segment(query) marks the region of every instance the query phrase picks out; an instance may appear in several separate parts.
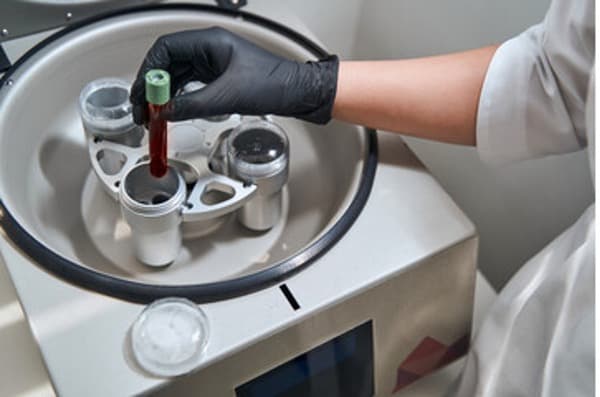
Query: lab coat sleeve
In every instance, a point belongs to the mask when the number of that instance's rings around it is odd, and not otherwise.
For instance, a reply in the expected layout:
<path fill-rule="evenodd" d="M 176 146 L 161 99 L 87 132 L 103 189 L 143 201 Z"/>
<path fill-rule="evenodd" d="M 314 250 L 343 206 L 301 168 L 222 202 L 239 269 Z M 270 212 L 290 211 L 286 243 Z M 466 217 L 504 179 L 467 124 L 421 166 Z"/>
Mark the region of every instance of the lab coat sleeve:
<path fill-rule="evenodd" d="M 477 146 L 482 160 L 493 163 L 505 163 L 548 155 L 575 151 L 586 147 L 585 110 L 589 78 L 594 62 L 594 0 L 578 0 L 574 1 L 553 1 L 544 21 L 501 45 L 493 57 L 485 78 L 480 98 L 477 119 Z"/>

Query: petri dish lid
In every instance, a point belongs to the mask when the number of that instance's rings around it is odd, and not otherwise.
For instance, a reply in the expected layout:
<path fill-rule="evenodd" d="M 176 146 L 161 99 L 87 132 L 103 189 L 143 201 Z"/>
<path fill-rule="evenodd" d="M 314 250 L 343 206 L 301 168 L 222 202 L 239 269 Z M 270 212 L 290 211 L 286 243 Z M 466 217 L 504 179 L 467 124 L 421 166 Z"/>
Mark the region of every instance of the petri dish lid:
<path fill-rule="evenodd" d="M 202 309 L 194 303 L 184 298 L 165 298 L 156 301 L 146 307 L 140 314 L 132 326 L 131 335 L 131 341 L 133 354 L 139 366 L 150 374 L 163 377 L 171 377 L 185 374 L 193 370 L 199 363 L 209 338 L 209 327 L 208 320 Z"/>

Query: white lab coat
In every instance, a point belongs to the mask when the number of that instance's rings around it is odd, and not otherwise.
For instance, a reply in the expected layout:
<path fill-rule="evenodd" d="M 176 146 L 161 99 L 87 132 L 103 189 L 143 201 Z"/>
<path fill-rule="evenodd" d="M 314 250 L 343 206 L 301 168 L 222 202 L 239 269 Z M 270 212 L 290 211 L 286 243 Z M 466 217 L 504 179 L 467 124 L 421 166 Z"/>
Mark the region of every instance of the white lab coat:
<path fill-rule="evenodd" d="M 577 222 L 523 266 L 501 292 L 474 338 L 463 375 L 451 394 L 455 396 L 512 397 L 574 397 L 594 395 L 594 330 L 595 220 L 593 204 Z M 482 159 L 495 163 L 503 163 L 588 148 L 591 168 L 594 176 L 594 0 L 554 0 L 543 22 L 501 45 L 492 59 L 482 90 L 477 119 L 477 145 Z"/>

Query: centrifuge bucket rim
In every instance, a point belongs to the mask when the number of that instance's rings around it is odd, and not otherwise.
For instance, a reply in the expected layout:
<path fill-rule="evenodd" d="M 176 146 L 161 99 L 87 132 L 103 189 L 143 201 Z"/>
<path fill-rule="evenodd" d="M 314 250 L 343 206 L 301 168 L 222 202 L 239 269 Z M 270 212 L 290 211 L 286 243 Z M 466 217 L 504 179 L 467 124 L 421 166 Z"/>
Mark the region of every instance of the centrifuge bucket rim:
<path fill-rule="evenodd" d="M 0 226 L 15 245 L 32 259 L 39 266 L 62 280 L 85 289 L 127 301 L 146 304 L 161 298 L 174 296 L 187 298 L 197 303 L 202 303 L 238 297 L 273 285 L 291 276 L 311 264 L 335 245 L 350 228 L 365 206 L 372 188 L 377 167 L 377 135 L 375 130 L 363 127 L 366 135 L 366 152 L 358 189 L 350 204 L 338 221 L 317 240 L 296 254 L 261 271 L 233 279 L 196 285 L 153 285 L 120 278 L 96 271 L 72 261 L 58 254 L 31 235 L 13 216 L 0 199 L 0 209 L 3 214 L 0 218 Z M 0 79 L 0 91 L 8 86 L 11 75 L 32 56 L 49 44 L 83 27 L 109 18 L 148 11 L 167 10 L 184 10 L 214 13 L 235 18 L 242 17 L 245 21 L 259 25 L 280 34 L 302 46 L 321 59 L 329 54 L 317 44 L 298 32 L 269 19 L 243 11 L 224 9 L 209 5 L 179 4 L 160 4 L 133 7 L 101 14 L 75 23 L 53 34 L 35 46 L 20 58 Z"/>

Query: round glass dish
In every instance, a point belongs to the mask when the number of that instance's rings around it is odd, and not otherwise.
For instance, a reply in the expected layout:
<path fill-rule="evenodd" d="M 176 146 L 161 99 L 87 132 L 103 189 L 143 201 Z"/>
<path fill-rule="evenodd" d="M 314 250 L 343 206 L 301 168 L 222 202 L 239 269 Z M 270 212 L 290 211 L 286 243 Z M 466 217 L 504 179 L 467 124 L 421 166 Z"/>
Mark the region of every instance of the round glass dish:
<path fill-rule="evenodd" d="M 134 323 L 131 330 L 131 342 L 133 354 L 139 366 L 150 374 L 163 377 L 171 377 L 186 374 L 197 366 L 208 341 L 209 335 L 209 327 L 208 320 L 202 309 L 192 302 L 183 298 L 165 298 L 156 301 L 146 307 L 140 314 Z"/>

